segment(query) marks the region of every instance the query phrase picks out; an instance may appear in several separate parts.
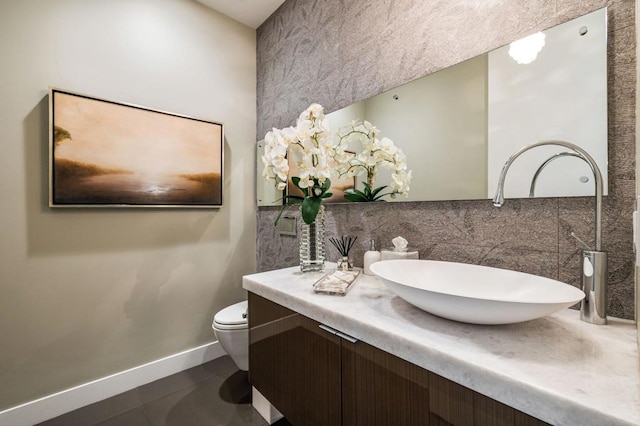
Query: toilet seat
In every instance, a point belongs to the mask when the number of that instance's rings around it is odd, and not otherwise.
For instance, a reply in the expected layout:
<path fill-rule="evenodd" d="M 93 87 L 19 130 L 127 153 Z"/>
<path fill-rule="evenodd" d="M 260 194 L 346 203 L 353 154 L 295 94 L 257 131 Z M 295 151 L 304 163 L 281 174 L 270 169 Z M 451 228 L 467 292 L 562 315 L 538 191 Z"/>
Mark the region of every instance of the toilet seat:
<path fill-rule="evenodd" d="M 248 328 L 248 321 L 246 313 L 247 313 L 248 304 L 246 300 L 224 308 L 214 316 L 213 327 L 220 330 L 235 330 Z"/>

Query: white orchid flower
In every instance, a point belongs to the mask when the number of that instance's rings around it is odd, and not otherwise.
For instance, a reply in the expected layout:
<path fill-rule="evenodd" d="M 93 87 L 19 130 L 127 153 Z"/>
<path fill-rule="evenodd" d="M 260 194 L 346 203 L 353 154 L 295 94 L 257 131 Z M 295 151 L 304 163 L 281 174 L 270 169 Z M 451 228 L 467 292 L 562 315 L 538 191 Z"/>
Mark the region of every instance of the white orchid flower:
<path fill-rule="evenodd" d="M 380 132 L 378 128 L 368 121 L 361 122 L 357 121 L 352 121 L 338 132 L 339 143 L 338 141 L 339 150 L 333 159 L 343 164 L 338 168 L 341 175 L 354 176 L 366 174 L 369 189 L 373 190 L 373 183 L 379 167 L 388 169 L 392 172 L 391 195 L 396 193 L 407 194 L 411 177 L 411 172 L 407 170 L 406 157 L 402 150 L 395 145 L 392 140 L 386 137 L 378 138 Z M 343 153 L 351 142 L 360 142 L 362 149 L 355 157 L 347 158 Z"/>

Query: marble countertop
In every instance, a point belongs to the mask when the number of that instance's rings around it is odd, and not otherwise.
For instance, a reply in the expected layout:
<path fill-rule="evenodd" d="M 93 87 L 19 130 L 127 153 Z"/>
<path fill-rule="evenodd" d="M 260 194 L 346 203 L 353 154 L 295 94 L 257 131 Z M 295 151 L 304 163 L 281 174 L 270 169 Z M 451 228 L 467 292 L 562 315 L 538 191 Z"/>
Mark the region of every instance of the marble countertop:
<path fill-rule="evenodd" d="M 607 326 L 592 325 L 579 320 L 579 311 L 567 309 L 547 317 L 519 324 L 492 326 L 465 324 L 439 318 L 414 307 L 392 293 L 375 277 L 360 275 L 345 297 L 313 293 L 312 284 L 331 270 L 330 265 L 324 273 L 302 273 L 295 267 L 243 276 L 243 285 L 245 289 L 465 386 L 554 425 L 640 425 L 640 362 L 635 324 L 629 321 L 610 318 Z"/>

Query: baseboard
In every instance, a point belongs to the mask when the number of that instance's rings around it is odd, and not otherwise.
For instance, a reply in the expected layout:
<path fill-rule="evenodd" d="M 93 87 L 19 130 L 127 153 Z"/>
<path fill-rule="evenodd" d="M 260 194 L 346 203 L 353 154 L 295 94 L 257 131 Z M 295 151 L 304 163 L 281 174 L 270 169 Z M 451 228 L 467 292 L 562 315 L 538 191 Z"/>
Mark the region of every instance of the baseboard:
<path fill-rule="evenodd" d="M 196 366 L 220 357 L 226 354 L 217 341 L 213 342 L 136 367 L 68 389 L 44 397 L 0 412 L 0 425 L 23 426 L 30 426 L 116 395 L 170 375 Z"/>

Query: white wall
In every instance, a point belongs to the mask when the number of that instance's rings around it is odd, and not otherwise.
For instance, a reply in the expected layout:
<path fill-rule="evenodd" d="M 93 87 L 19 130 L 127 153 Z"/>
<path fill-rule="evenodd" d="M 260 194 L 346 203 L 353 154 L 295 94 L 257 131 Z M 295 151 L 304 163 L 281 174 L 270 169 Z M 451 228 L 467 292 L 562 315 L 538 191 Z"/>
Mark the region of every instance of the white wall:
<path fill-rule="evenodd" d="M 509 45 L 489 53 L 489 79 L 488 83 L 489 123 L 488 132 L 489 198 L 493 197 L 502 167 L 512 153 L 525 146 L 541 140 L 559 139 L 579 145 L 595 159 L 603 175 L 604 190 L 607 195 L 607 72 L 606 11 L 601 9 L 545 31 L 545 45 L 535 61 L 528 64 L 518 64 L 508 55 Z M 563 157 L 550 163 L 538 177 L 535 192 L 536 196 L 552 197 L 566 194 L 594 195 L 594 178 L 589 166 L 583 161 L 574 157 Z M 555 153 L 568 151 L 557 147 L 541 147 L 528 152 L 514 162 L 505 183 L 505 196 L 509 198 L 527 198 L 533 176 L 540 165 Z M 588 32 L 580 37 L 579 28 L 588 27 Z M 589 178 L 587 182 L 580 182 L 581 177 Z"/>
<path fill-rule="evenodd" d="M 335 133 L 342 128 L 348 125 L 351 121 L 356 120 L 362 121 L 366 119 L 366 106 L 367 100 L 365 100 L 348 106 L 337 111 L 327 114 L 326 118 L 328 120 L 331 131 Z"/>
<path fill-rule="evenodd" d="M 254 199 L 255 165 L 256 86 L 255 31 L 190 0 L 123 0 L 101 1 L 71 0 L 2 1 L 0 9 L 0 127 L 3 136 L 0 145 L 0 331 L 0 410 L 215 340 L 210 327 L 212 315 L 220 308 L 245 297 L 240 276 L 255 271 L 255 248 L 256 232 Z M 48 128 L 47 86 L 225 123 L 225 160 L 224 205 L 220 210 L 110 209 L 53 210 L 47 207 Z"/>
<path fill-rule="evenodd" d="M 487 56 L 481 55 L 425 78 L 419 79 L 365 101 L 366 109 L 366 118 L 380 130 L 380 137 L 389 137 L 407 155 L 407 167 L 412 170 L 413 178 L 408 197 L 397 197 L 397 201 L 436 200 L 458 200 L 482 198 L 487 191 L 486 135 L 487 131 L 486 119 L 487 115 L 486 100 Z M 391 183 L 390 174 L 382 170 L 375 186 Z"/>

